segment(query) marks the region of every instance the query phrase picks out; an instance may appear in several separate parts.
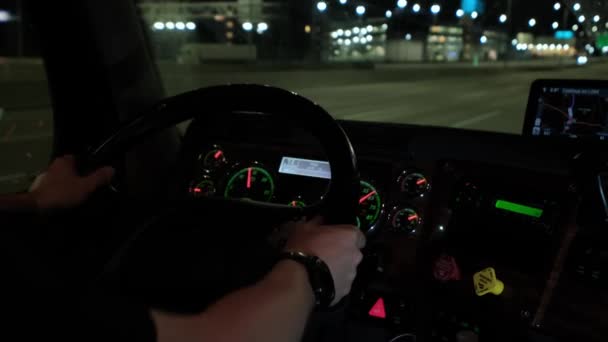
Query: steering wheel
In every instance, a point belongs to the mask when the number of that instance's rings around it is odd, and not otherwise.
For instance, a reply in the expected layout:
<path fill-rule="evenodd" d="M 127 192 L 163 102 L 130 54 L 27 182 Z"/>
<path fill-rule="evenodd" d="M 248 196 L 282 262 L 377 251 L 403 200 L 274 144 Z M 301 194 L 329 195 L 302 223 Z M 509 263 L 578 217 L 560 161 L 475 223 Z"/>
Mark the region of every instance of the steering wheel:
<path fill-rule="evenodd" d="M 318 204 L 303 208 L 297 208 L 248 200 L 217 198 L 189 198 L 167 203 L 164 207 L 151 221 L 144 224 L 110 264 L 110 268 L 129 288 L 163 284 L 155 293 L 167 293 L 166 286 L 176 289 L 187 284 L 179 284 L 180 280 L 188 281 L 174 270 L 184 262 L 191 262 L 199 251 L 210 249 L 216 254 L 207 254 L 204 258 L 218 260 L 233 259 L 240 260 L 256 260 L 251 247 L 259 247 L 274 227 L 298 218 L 322 215 L 327 223 L 350 224 L 355 222 L 359 189 L 359 178 L 355 153 L 349 139 L 338 123 L 322 107 L 299 95 L 274 87 L 255 85 L 227 85 L 199 89 L 164 100 L 143 115 L 123 126 L 94 150 L 87 161 L 89 167 L 103 165 L 123 155 L 131 147 L 157 132 L 190 119 L 196 119 L 199 123 L 212 122 L 221 116 L 236 112 L 254 115 L 267 115 L 285 124 L 304 129 L 317 138 L 328 159 L 332 177 L 326 194 Z M 246 284 L 234 282 L 229 285 L 218 280 L 217 286 L 208 288 L 208 297 L 217 297 Z M 215 263 L 197 271 L 207 277 L 226 279 L 224 270 Z M 230 251 L 216 248 L 220 239 L 239 240 Z M 266 271 L 255 269 L 247 281 L 253 281 Z M 253 268 L 245 268 L 236 272 L 245 273 Z M 246 267 L 241 263 L 236 263 L 232 267 Z M 200 245 L 203 240 L 207 241 L 207 246 Z M 262 268 L 267 271 L 269 264 Z M 164 275 L 159 269 L 167 271 Z"/>

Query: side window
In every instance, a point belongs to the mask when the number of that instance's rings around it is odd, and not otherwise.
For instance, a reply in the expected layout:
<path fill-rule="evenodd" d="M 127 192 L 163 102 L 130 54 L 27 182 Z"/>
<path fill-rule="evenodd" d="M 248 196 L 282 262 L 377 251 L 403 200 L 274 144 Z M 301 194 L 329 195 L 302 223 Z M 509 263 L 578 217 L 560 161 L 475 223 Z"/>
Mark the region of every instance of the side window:
<path fill-rule="evenodd" d="M 27 13 L 22 13 L 19 1 L 3 1 L 0 5 L 0 194 L 12 193 L 26 190 L 35 177 L 48 163 L 52 148 L 53 120 L 45 72 L 35 34 L 31 29 Z"/>

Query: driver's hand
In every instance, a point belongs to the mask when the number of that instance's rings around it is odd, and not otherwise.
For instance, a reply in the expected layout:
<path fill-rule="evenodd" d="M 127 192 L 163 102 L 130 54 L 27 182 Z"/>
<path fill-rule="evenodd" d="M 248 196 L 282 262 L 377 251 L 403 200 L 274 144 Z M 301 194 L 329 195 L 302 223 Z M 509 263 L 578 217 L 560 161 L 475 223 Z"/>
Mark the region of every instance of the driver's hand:
<path fill-rule="evenodd" d="M 365 246 L 366 240 L 364 235 L 357 227 L 349 225 L 342 225 L 326 226 L 322 225 L 322 219 L 316 218 L 308 222 L 303 222 L 295 223 L 287 242 L 285 250 L 305 253 L 305 254 L 317 256 L 326 263 L 330 270 L 333 277 L 335 288 L 335 299 L 332 305 L 337 303 L 350 292 L 352 284 L 355 278 L 358 264 L 362 261 L 363 256 L 360 250 Z"/>
<path fill-rule="evenodd" d="M 82 177 L 77 173 L 75 165 L 75 160 L 73 156 L 69 155 L 55 159 L 44 173 L 38 176 L 30 188 L 30 192 L 38 210 L 44 210 L 65 209 L 74 207 L 85 201 L 89 196 L 93 192 L 101 186 L 109 184 L 114 174 L 114 170 L 108 166 L 97 170 L 86 177 Z"/>

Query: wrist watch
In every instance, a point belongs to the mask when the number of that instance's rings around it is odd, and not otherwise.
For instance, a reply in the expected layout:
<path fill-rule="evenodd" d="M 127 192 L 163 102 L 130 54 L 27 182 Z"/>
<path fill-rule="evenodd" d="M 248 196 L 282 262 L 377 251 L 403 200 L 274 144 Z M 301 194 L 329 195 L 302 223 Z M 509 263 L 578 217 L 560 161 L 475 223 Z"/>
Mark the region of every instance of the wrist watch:
<path fill-rule="evenodd" d="M 317 309 L 324 309 L 329 308 L 335 297 L 335 287 L 332 275 L 326 263 L 316 256 L 312 256 L 299 252 L 284 252 L 279 255 L 279 260 L 283 260 L 287 259 L 295 261 L 305 266 L 308 273 L 309 281 L 314 293 L 315 299 L 315 305 Z"/>

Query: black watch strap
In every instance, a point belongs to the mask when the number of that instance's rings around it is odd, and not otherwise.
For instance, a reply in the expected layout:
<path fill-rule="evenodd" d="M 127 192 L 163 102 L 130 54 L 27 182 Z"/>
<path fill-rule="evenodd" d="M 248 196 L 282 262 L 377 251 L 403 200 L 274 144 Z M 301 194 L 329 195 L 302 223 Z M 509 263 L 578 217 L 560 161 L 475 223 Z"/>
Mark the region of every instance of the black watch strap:
<path fill-rule="evenodd" d="M 319 258 L 315 256 L 311 256 L 300 252 L 284 252 L 279 255 L 279 260 L 289 259 L 295 261 L 304 265 L 307 270 L 310 284 L 313 290 L 315 298 L 315 302 L 317 308 L 324 309 L 330 307 L 335 297 L 335 287 L 331 273 L 327 265 Z"/>

